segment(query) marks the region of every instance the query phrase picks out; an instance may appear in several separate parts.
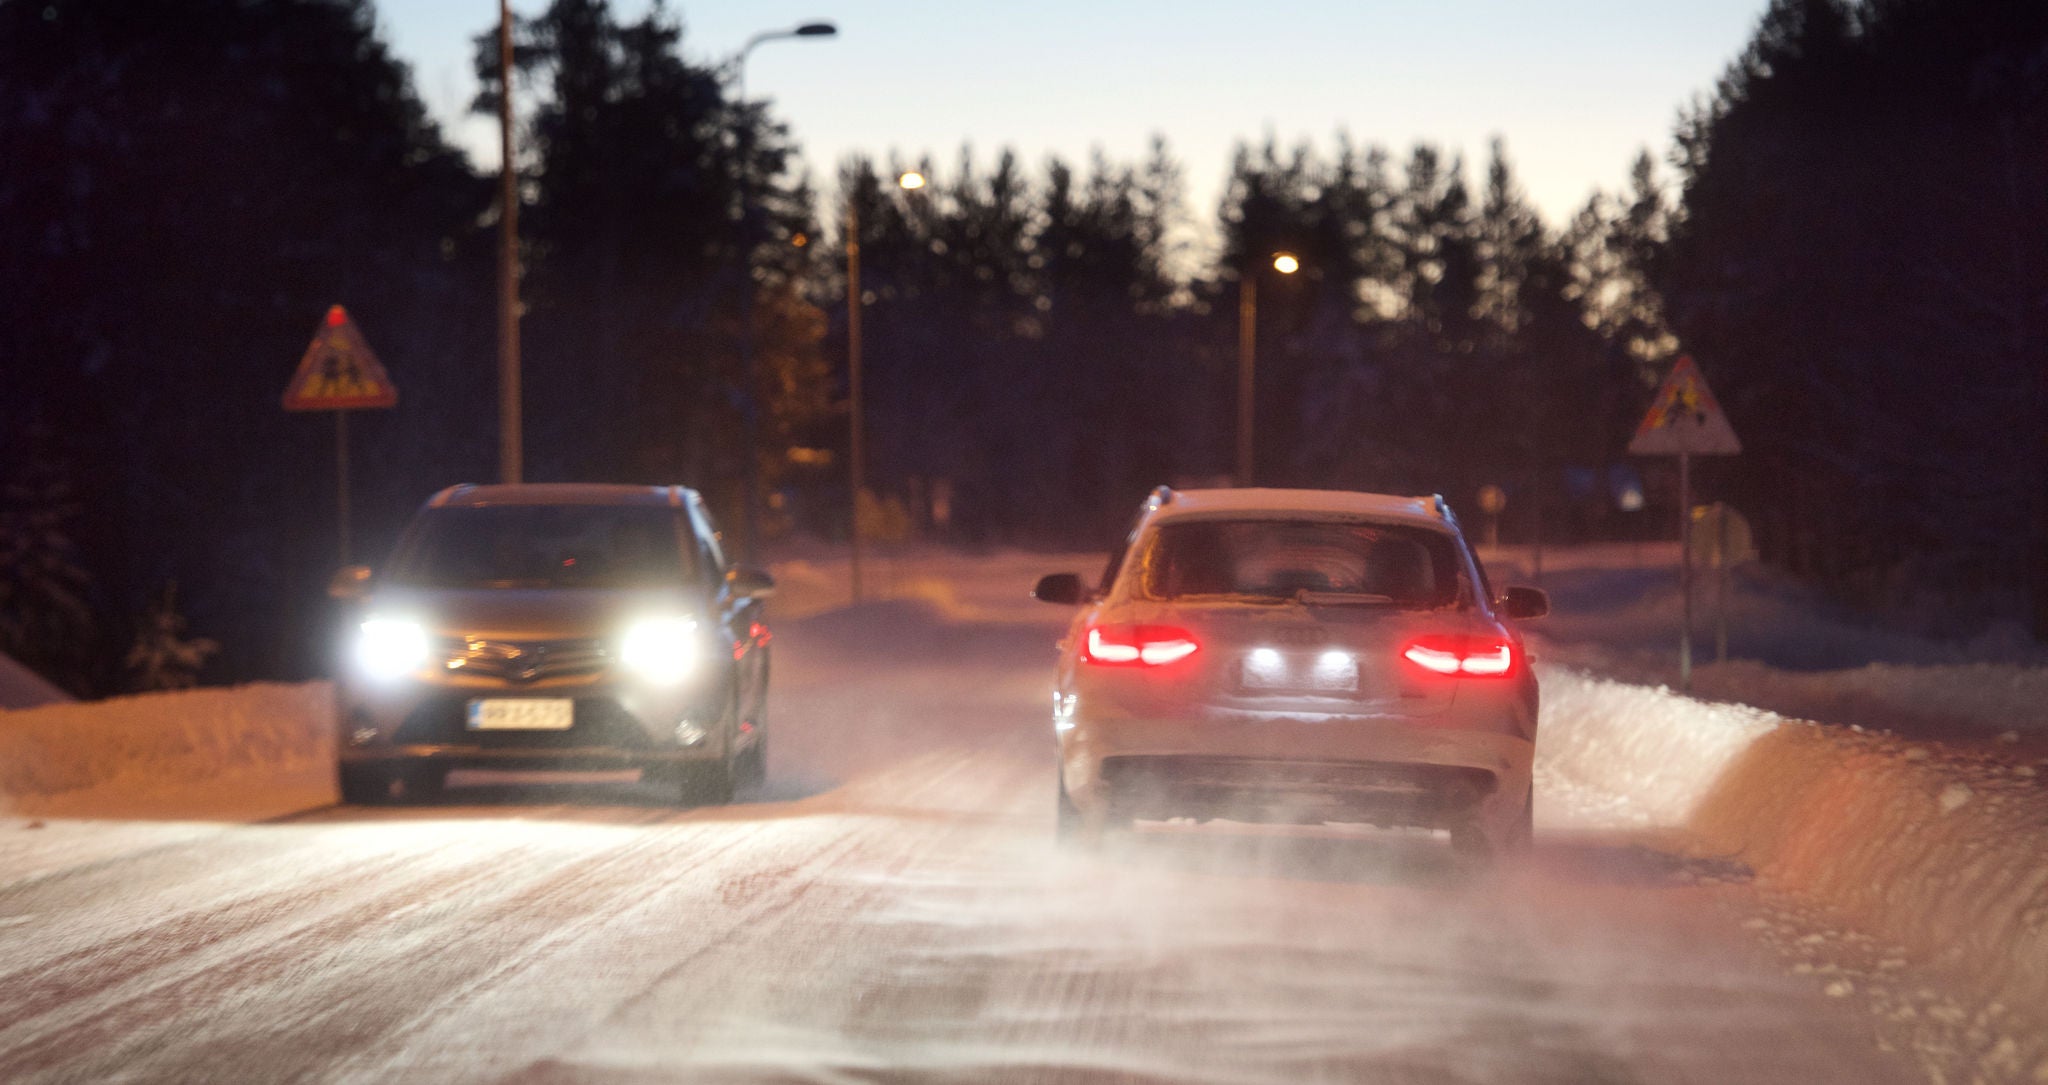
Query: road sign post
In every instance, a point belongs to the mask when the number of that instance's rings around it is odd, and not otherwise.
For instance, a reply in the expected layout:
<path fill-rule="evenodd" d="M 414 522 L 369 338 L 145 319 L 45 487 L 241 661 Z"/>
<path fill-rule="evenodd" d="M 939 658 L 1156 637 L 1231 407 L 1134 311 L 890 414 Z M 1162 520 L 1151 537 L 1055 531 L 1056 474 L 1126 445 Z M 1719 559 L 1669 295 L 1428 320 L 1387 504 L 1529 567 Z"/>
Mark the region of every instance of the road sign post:
<path fill-rule="evenodd" d="M 1681 356 L 1659 387 L 1627 450 L 1634 455 L 1677 455 L 1679 470 L 1679 536 L 1681 544 L 1680 578 L 1682 609 L 1679 652 L 1681 690 L 1690 692 L 1693 609 L 1691 543 L 1692 533 L 1690 459 L 1696 455 L 1737 455 L 1742 447 L 1720 406 L 1690 356 Z"/>
<path fill-rule="evenodd" d="M 359 409 L 387 409 L 396 405 L 397 392 L 389 377 L 342 306 L 336 305 L 330 308 L 309 344 L 282 399 L 286 411 L 331 411 L 335 414 L 337 459 L 337 524 L 340 564 L 350 564 L 349 447 L 346 412 Z"/>

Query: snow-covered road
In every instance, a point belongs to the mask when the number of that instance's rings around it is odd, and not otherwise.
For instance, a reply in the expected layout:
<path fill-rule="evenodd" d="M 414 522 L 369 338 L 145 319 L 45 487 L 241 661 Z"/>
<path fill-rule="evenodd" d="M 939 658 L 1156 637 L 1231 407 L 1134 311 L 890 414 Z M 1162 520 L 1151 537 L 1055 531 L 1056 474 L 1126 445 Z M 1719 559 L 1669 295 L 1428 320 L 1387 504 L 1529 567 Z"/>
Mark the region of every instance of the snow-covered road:
<path fill-rule="evenodd" d="M 631 782 L 525 787 L 476 781 L 437 806 L 370 810 L 332 806 L 260 822 L 0 821 L 0 995 L 0 1081 L 702 1081 L 1421 1082 L 1872 1082 L 1925 1080 L 1910 1062 L 1881 1052 L 1866 1009 L 1783 967 L 1744 924 L 1764 907 L 1740 866 L 1677 858 L 1561 790 L 1539 801 L 1539 847 L 1526 863 L 1485 875 L 1461 870 L 1430 836 L 1154 828 L 1093 855 L 1051 848 L 1051 749 L 1043 705 L 1060 613 L 993 608 L 1020 586 L 985 579 L 784 623 L 778 646 L 771 783 L 730 808 L 677 811 Z"/>

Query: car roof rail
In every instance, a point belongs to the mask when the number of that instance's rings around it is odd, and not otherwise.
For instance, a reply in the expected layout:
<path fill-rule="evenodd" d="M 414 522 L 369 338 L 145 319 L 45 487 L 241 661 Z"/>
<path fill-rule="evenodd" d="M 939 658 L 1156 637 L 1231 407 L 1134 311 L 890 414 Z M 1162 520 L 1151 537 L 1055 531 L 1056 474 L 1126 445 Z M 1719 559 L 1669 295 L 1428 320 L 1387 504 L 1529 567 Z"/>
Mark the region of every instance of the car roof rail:
<path fill-rule="evenodd" d="M 1446 522 L 1454 527 L 1458 526 L 1458 520 L 1441 493 L 1430 495 L 1436 514 Z"/>
<path fill-rule="evenodd" d="M 679 484 L 672 484 L 667 487 L 669 503 L 672 508 L 681 508 L 684 503 L 683 493 L 685 488 Z"/>
<path fill-rule="evenodd" d="M 1172 503 L 1176 496 L 1174 489 L 1168 485 L 1160 485 L 1153 490 L 1148 497 L 1146 504 L 1148 509 L 1156 509 Z"/>

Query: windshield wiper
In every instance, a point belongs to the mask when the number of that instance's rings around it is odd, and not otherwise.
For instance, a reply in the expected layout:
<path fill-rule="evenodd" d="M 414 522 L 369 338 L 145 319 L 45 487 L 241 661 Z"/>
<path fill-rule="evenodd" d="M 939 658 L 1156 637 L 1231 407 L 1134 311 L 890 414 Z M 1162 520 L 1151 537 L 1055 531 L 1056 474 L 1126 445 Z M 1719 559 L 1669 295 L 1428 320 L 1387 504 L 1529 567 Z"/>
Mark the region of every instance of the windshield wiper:
<path fill-rule="evenodd" d="M 1294 602 L 1304 605 L 1349 606 L 1389 605 L 1396 603 L 1395 598 L 1383 594 L 1356 592 L 1326 591 L 1299 589 L 1291 596 Z"/>

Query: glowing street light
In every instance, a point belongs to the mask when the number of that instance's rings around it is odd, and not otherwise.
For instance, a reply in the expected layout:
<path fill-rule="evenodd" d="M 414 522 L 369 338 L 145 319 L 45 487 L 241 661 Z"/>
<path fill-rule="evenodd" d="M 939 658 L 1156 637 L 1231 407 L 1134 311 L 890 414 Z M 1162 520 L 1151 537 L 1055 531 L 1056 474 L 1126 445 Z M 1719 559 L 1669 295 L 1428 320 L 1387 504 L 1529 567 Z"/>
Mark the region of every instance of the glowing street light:
<path fill-rule="evenodd" d="M 1247 268 L 1240 278 L 1240 319 L 1238 413 L 1237 486 L 1251 486 L 1253 481 L 1253 430 L 1255 371 L 1257 267 Z M 1281 274 L 1292 275 L 1301 268 L 1299 258 L 1282 250 L 1271 255 L 1271 266 Z"/>
<path fill-rule="evenodd" d="M 863 297 L 860 281 L 860 234 L 858 206 L 850 186 L 846 196 L 846 248 L 848 295 L 849 450 L 851 541 L 850 582 L 852 598 L 856 604 L 862 600 L 862 570 L 863 542 L 860 519 L 860 501 L 864 486 L 864 419 L 861 316 Z M 914 191 L 924 187 L 928 181 L 919 171 L 906 171 L 896 179 L 900 189 Z"/>

